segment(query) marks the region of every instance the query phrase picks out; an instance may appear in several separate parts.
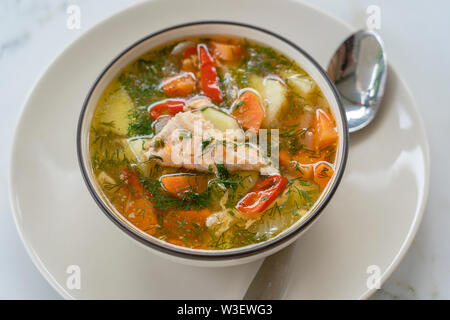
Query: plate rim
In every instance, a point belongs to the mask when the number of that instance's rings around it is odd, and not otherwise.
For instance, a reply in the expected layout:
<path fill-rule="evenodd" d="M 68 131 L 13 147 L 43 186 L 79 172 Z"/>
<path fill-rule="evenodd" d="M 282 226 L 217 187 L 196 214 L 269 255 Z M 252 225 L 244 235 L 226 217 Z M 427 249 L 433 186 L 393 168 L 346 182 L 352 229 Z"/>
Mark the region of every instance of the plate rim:
<path fill-rule="evenodd" d="M 418 206 L 405 239 L 399 248 L 397 253 L 390 264 L 380 278 L 380 288 L 395 270 L 403 259 L 415 238 L 422 221 L 425 211 L 426 206 L 428 201 L 430 185 L 430 168 L 431 164 L 430 157 L 430 147 L 428 137 L 421 114 L 420 114 L 417 102 L 411 90 L 404 79 L 403 79 L 392 65 L 388 63 L 389 74 L 395 74 L 396 77 L 399 83 L 403 86 L 406 93 L 411 99 L 410 109 L 413 113 L 417 120 L 417 124 L 421 132 L 421 136 L 423 137 L 424 157 L 424 166 L 425 170 L 424 175 L 424 192 L 423 196 L 420 200 L 420 206 Z M 367 299 L 379 289 L 373 288 L 368 290 L 358 298 L 361 299 Z"/>
<path fill-rule="evenodd" d="M 31 97 L 41 82 L 56 63 L 60 59 L 78 42 L 87 37 L 89 33 L 105 24 L 120 15 L 125 15 L 137 7 L 148 5 L 155 1 L 150 1 L 146 2 L 139 2 L 127 7 L 118 10 L 107 16 L 91 26 L 87 29 L 78 37 L 69 43 L 53 57 L 41 71 L 26 94 L 15 122 L 14 127 L 12 142 L 9 148 L 8 183 L 8 195 L 14 222 L 20 238 L 26 251 L 33 263 L 52 288 L 65 299 L 75 300 L 75 298 L 66 292 L 47 269 L 36 253 L 32 248 L 24 233 L 22 225 L 19 222 L 20 210 L 17 205 L 13 191 L 15 182 L 13 181 L 14 157 L 17 147 L 17 142 L 19 135 L 19 130 L 22 125 L 25 114 Z M 427 132 L 415 98 L 405 80 L 399 75 L 394 66 L 388 63 L 390 70 L 390 74 L 394 73 L 408 95 L 411 99 L 410 109 L 415 117 L 423 138 L 424 156 L 424 191 L 420 206 L 418 206 L 407 234 L 402 244 L 399 248 L 391 263 L 381 275 L 380 280 L 381 285 L 386 281 L 404 258 L 414 240 L 423 218 L 429 195 L 430 183 L 430 147 Z M 327 11 L 312 4 L 295 1 L 297 5 L 307 7 L 341 24 L 351 31 L 356 31 L 353 26 L 341 18 L 327 12 Z M 368 299 L 378 288 L 371 288 L 361 295 L 356 299 Z"/>

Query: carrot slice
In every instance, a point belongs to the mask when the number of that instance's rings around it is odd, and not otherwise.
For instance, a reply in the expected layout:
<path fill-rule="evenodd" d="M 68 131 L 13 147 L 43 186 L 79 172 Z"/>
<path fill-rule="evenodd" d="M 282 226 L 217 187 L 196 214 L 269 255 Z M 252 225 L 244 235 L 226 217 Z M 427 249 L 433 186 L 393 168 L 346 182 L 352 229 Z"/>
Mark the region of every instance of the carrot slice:
<path fill-rule="evenodd" d="M 182 227 L 188 230 L 192 230 L 200 227 L 205 226 L 207 217 L 211 214 L 210 210 L 207 208 L 197 210 L 180 210 L 168 212 L 164 217 L 164 227 L 169 230 L 171 229 L 176 232 L 178 228 Z"/>
<path fill-rule="evenodd" d="M 121 174 L 121 178 L 125 183 L 123 189 L 127 199 L 124 205 L 124 216 L 139 229 L 152 235 L 156 229 L 158 222 L 157 216 L 149 199 L 148 198 L 148 194 L 144 193 L 144 189 L 140 182 L 136 173 L 128 169 L 124 169 Z"/>
<path fill-rule="evenodd" d="M 317 136 L 316 141 L 317 147 L 322 148 L 322 147 L 336 143 L 338 137 L 338 133 L 334 123 L 332 119 L 326 112 L 319 108 L 316 112 L 316 121 L 315 125 L 316 135 Z"/>
<path fill-rule="evenodd" d="M 161 183 L 166 191 L 175 197 L 182 198 L 186 192 L 193 191 L 199 193 L 204 192 L 207 187 L 207 181 L 206 177 L 201 175 L 187 174 L 170 174 L 161 177 Z"/>
<path fill-rule="evenodd" d="M 240 59 L 242 55 L 243 51 L 240 45 L 222 43 L 213 41 L 210 45 L 214 56 L 223 61 L 236 61 Z"/>
<path fill-rule="evenodd" d="M 232 115 L 234 116 L 241 126 L 247 129 L 252 129 L 256 131 L 261 127 L 262 122 L 264 118 L 264 111 L 260 104 L 260 100 L 257 94 L 251 91 L 245 91 L 238 99 L 233 110 Z"/>
<path fill-rule="evenodd" d="M 170 97 L 179 96 L 186 96 L 193 93 L 195 86 L 195 76 L 191 73 L 185 73 L 180 75 L 163 80 L 162 84 L 163 90 L 166 95 Z"/>
<path fill-rule="evenodd" d="M 280 165 L 291 172 L 294 176 L 303 178 L 307 179 L 311 179 L 313 175 L 313 164 L 304 162 L 302 158 L 296 155 L 291 156 L 287 150 L 279 150 L 279 157 Z"/>
<path fill-rule="evenodd" d="M 150 201 L 143 197 L 142 198 L 132 199 L 128 199 L 125 205 L 124 210 L 124 214 L 127 219 L 131 222 L 138 228 L 147 233 L 152 234 L 156 229 L 158 222 L 156 214 Z"/>
<path fill-rule="evenodd" d="M 331 165 L 325 162 L 319 162 L 314 168 L 314 181 L 319 185 L 321 189 L 324 189 L 333 175 L 334 174 L 334 170 Z"/>
<path fill-rule="evenodd" d="M 189 247 L 194 247 L 198 248 L 202 246 L 201 235 L 205 229 L 206 220 L 211 213 L 208 208 L 197 210 L 182 210 L 170 211 L 165 214 L 163 220 L 163 226 L 167 233 L 167 240 L 171 243 L 182 246 Z"/>
<path fill-rule="evenodd" d="M 141 197 L 143 194 L 143 186 L 140 184 L 139 179 L 136 173 L 126 168 L 121 172 L 120 178 L 124 181 L 124 189 L 131 194 L 137 197 Z"/>

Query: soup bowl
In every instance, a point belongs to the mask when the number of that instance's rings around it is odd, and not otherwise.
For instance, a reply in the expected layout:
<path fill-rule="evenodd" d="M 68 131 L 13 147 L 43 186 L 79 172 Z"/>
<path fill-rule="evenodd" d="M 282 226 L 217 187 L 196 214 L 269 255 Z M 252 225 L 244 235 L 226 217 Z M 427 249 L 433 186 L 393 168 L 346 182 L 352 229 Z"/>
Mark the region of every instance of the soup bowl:
<path fill-rule="evenodd" d="M 344 111 L 337 90 L 324 71 L 314 59 L 298 46 L 281 36 L 260 28 L 239 23 L 218 21 L 201 21 L 171 27 L 151 34 L 128 47 L 109 63 L 95 81 L 87 95 L 80 114 L 77 136 L 77 150 L 79 163 L 82 175 L 89 191 L 100 208 L 110 220 L 122 230 L 147 248 L 152 252 L 178 262 L 202 266 L 228 266 L 246 263 L 263 258 L 276 252 L 287 246 L 299 238 L 304 231 L 317 219 L 334 194 L 339 184 L 345 168 L 348 151 L 348 130 Z M 245 38 L 270 47 L 290 58 L 306 71 L 315 81 L 323 93 L 329 104 L 330 109 L 334 116 L 339 137 L 336 150 L 335 173 L 325 189 L 306 216 L 298 221 L 275 236 L 265 241 L 243 247 L 220 250 L 195 249 L 178 246 L 164 241 L 148 234 L 137 228 L 123 217 L 106 198 L 96 180 L 90 160 L 89 147 L 90 126 L 97 103 L 110 82 L 120 73 L 123 68 L 148 51 L 179 39 L 212 35 L 217 36 L 228 36 Z"/>

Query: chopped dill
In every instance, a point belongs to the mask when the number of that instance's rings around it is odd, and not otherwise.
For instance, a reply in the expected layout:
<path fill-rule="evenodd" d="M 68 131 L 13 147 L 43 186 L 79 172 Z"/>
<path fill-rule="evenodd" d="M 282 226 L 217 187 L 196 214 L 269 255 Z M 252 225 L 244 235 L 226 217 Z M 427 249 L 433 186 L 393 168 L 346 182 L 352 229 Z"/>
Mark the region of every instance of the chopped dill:
<path fill-rule="evenodd" d="M 202 151 L 204 151 L 206 147 L 212 143 L 215 139 L 214 137 L 210 137 L 202 141 L 202 145 L 201 147 Z"/>
<path fill-rule="evenodd" d="M 128 130 L 127 134 L 129 137 L 145 135 L 150 135 L 153 133 L 152 120 L 149 116 L 146 110 L 141 110 L 138 108 L 131 108 L 128 113 L 128 117 L 130 121 L 128 126 Z"/>
<path fill-rule="evenodd" d="M 242 101 L 240 102 L 236 105 L 234 110 L 238 110 L 241 106 L 245 104 L 245 101 Z"/>
<path fill-rule="evenodd" d="M 164 140 L 162 138 L 158 137 L 157 136 L 154 140 L 153 146 L 156 148 L 161 148 L 165 146 Z"/>
<path fill-rule="evenodd" d="M 168 192 L 164 190 L 159 180 L 145 177 L 140 174 L 140 182 L 144 188 L 151 196 L 152 201 L 154 207 L 159 209 L 165 211 L 172 209 L 177 209 L 186 210 L 195 209 L 197 210 L 202 209 L 208 206 L 210 202 L 210 195 L 208 189 L 202 193 L 198 193 L 191 189 L 183 191 L 183 195 L 182 199 L 172 196 Z"/>

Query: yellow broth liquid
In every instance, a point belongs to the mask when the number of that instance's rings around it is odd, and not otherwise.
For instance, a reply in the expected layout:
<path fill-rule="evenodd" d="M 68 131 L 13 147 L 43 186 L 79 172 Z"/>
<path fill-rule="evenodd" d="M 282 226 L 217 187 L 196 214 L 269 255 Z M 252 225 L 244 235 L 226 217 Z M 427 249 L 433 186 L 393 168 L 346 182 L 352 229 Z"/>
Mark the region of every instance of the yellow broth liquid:
<path fill-rule="evenodd" d="M 92 169 L 103 194 L 122 216 L 138 228 L 157 238 L 185 247 L 219 250 L 245 246 L 272 238 L 297 221 L 306 217 L 326 186 L 326 182 L 335 171 L 315 173 L 318 164 L 325 163 L 334 168 L 337 140 L 325 145 L 317 145 L 317 110 L 324 111 L 335 125 L 327 100 L 312 78 L 297 64 L 271 48 L 240 38 L 211 37 L 183 39 L 154 50 L 142 56 L 121 71 L 105 90 L 96 107 L 90 131 L 90 152 Z M 216 65 L 223 102 L 216 106 L 228 114 L 236 97 L 229 95 L 230 89 L 253 88 L 263 95 L 265 79 L 279 82 L 284 87 L 282 113 L 268 125 L 279 130 L 280 173 L 289 180 L 287 188 L 257 219 L 252 219 L 236 209 L 236 204 L 256 183 L 266 177 L 254 171 L 237 171 L 228 173 L 226 188 L 218 187 L 218 176 L 213 172 L 201 173 L 179 168 L 164 167 L 157 161 L 138 159 L 129 142 L 136 138 L 150 139 L 155 133 L 147 108 L 152 104 L 167 98 L 160 86 L 163 79 L 179 74 L 184 62 L 183 53 L 171 54 L 175 47 L 186 40 L 195 44 L 204 43 L 210 48 L 213 41 L 238 45 L 241 51 L 239 60 L 228 62 L 216 58 Z M 187 200 L 178 199 L 164 190 L 160 184 L 160 177 L 171 173 L 193 173 L 205 176 L 209 182 L 207 190 L 193 195 Z M 205 223 L 206 217 L 221 211 L 220 222 L 209 228 Z M 136 173 L 138 187 L 128 182 L 124 177 L 124 170 Z M 181 98 L 186 99 L 203 93 L 197 88 L 192 94 Z M 293 167 L 292 161 L 299 165 Z"/>

